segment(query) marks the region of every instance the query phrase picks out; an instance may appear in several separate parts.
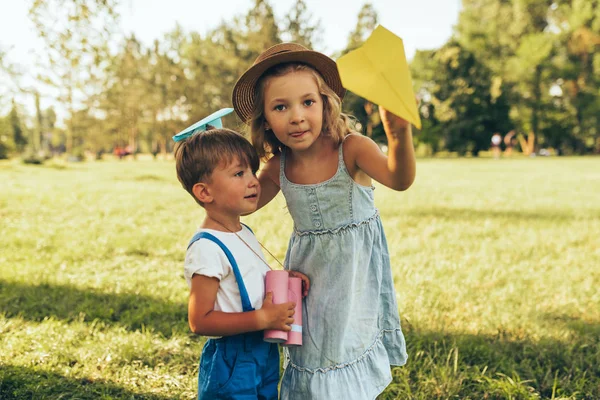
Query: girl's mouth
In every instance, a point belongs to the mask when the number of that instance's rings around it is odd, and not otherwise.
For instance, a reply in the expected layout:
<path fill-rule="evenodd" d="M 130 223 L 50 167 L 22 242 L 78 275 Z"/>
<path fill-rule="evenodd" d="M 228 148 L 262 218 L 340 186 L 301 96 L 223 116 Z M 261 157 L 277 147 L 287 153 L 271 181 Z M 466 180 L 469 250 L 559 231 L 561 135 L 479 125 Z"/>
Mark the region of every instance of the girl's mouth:
<path fill-rule="evenodd" d="M 299 132 L 294 132 L 289 135 L 295 138 L 301 137 L 302 136 L 309 131 L 303 131 Z"/>

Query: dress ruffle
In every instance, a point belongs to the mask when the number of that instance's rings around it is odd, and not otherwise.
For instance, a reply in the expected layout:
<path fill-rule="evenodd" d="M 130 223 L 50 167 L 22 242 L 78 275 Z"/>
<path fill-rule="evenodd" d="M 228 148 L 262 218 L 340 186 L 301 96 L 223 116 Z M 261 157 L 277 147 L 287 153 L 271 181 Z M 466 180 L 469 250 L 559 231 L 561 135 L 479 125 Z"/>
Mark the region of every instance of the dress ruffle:
<path fill-rule="evenodd" d="M 319 235 L 329 234 L 333 235 L 338 234 L 352 228 L 356 228 L 370 223 L 378 219 L 379 219 L 379 213 L 377 210 L 372 216 L 368 218 L 358 222 L 354 222 L 346 224 L 336 228 L 331 229 L 311 230 L 299 231 L 294 225 L 294 233 L 296 236 Z"/>
<path fill-rule="evenodd" d="M 321 368 L 312 369 L 294 364 L 286 353 L 286 367 L 282 381 L 280 399 L 285 400 L 326 400 L 330 399 L 359 400 L 375 399 L 386 387 L 392 380 L 390 365 L 397 366 L 405 365 L 407 358 L 405 347 L 405 340 L 401 329 L 392 329 L 388 330 L 381 330 L 372 344 L 358 358 L 343 363 Z M 318 397 L 306 398 L 307 393 L 318 394 Z M 393 353 L 388 352 L 388 349 L 402 349 Z"/>

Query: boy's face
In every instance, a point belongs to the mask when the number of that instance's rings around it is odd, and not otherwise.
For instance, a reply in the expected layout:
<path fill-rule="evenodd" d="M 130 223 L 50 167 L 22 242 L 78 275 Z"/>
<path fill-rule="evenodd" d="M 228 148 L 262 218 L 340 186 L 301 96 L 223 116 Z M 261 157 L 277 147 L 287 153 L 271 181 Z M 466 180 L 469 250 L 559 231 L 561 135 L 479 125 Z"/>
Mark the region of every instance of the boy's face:
<path fill-rule="evenodd" d="M 211 175 L 209 182 L 205 183 L 212 200 L 209 204 L 205 204 L 205 207 L 209 206 L 218 212 L 233 217 L 238 217 L 253 212 L 257 209 L 258 201 L 260 194 L 260 185 L 257 178 L 249 165 L 243 166 L 238 157 L 234 157 L 230 163 L 223 162 L 215 168 Z"/>
<path fill-rule="evenodd" d="M 319 137 L 322 129 L 323 121 L 323 102 L 315 79 L 310 71 L 295 71 L 282 76 L 269 78 L 264 88 L 264 112 L 267 128 L 271 129 L 280 142 L 294 151 L 303 151 L 309 149 Z"/>

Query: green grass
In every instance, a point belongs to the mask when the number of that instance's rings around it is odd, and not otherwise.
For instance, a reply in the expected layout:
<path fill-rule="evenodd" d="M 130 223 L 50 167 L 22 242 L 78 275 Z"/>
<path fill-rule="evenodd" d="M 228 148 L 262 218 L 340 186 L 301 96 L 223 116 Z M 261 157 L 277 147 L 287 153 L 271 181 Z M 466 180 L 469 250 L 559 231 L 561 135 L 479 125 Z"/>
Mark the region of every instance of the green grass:
<path fill-rule="evenodd" d="M 388 238 L 401 315 L 410 354 L 407 366 L 393 369 L 394 381 L 379 399 L 600 399 L 600 158 L 539 158 L 504 160 L 480 159 L 418 160 L 417 182 L 407 191 L 399 194 L 378 185 L 376 197 Z M 176 180 L 172 161 L 114 161 L 42 167 L 0 162 L 0 399 L 193 399 L 196 393 L 197 364 L 204 340 L 189 333 L 186 320 L 187 287 L 182 276 L 183 250 L 204 214 Z M 282 260 L 292 225 L 283 198 L 278 197 L 267 208 L 245 219 L 271 251 Z"/>

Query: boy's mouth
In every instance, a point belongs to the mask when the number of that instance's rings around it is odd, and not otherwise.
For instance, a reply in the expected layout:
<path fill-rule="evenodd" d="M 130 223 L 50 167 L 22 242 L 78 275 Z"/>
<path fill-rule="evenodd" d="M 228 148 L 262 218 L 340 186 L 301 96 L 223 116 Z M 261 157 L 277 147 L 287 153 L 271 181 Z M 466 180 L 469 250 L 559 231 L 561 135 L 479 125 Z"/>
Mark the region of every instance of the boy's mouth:
<path fill-rule="evenodd" d="M 256 194 L 253 194 L 243 197 L 247 199 L 257 198 L 257 194 L 255 193 Z"/>

